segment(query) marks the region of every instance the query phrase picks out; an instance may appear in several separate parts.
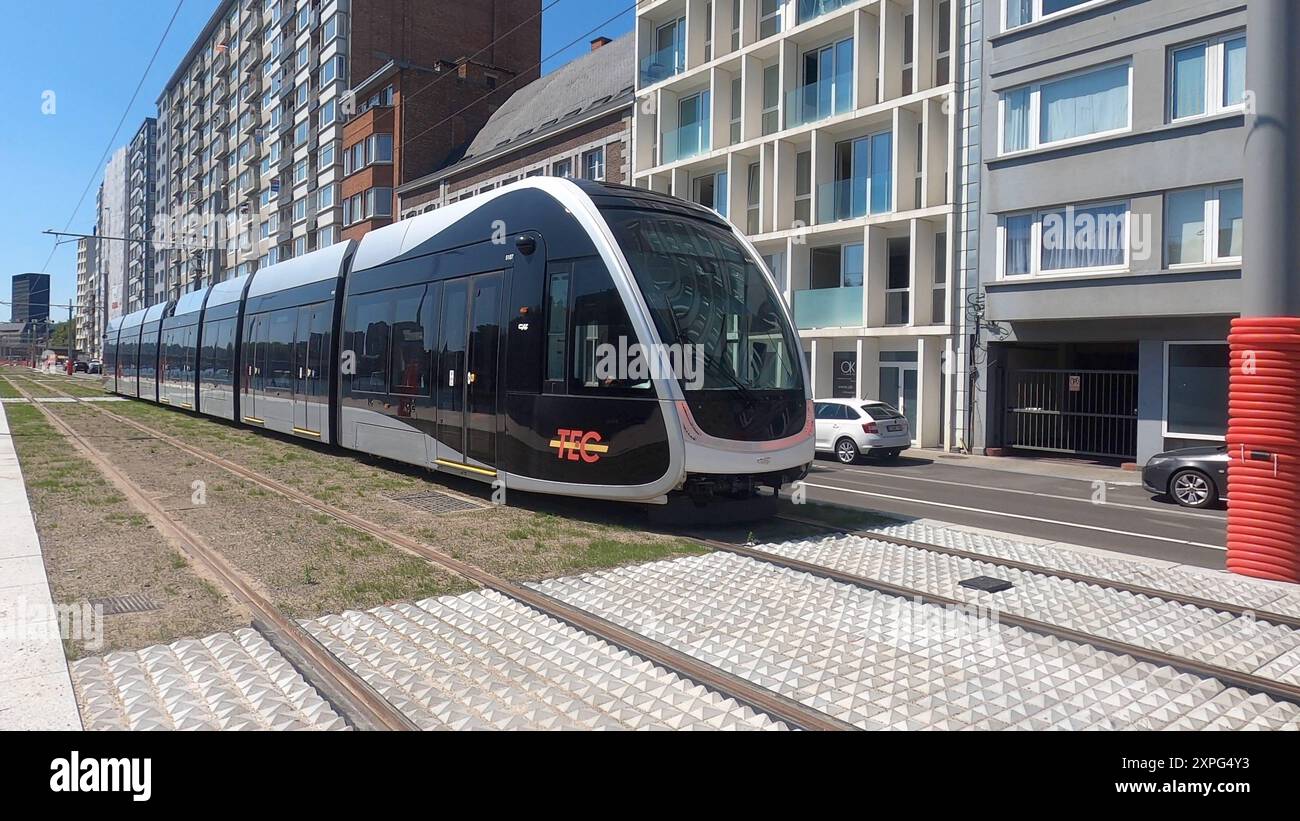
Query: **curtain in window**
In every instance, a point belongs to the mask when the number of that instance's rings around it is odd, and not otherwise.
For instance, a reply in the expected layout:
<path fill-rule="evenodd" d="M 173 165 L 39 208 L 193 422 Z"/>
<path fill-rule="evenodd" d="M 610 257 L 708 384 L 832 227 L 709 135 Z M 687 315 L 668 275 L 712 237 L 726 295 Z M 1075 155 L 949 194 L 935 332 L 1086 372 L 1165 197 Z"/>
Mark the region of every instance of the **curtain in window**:
<path fill-rule="evenodd" d="M 1006 9 L 1007 13 L 1006 24 L 1006 28 L 1011 28 L 1029 23 L 1032 17 L 1032 0 L 1006 0 Z"/>
<path fill-rule="evenodd" d="M 1043 85 L 1040 92 L 1041 118 L 1040 142 L 1047 143 L 1123 128 L 1128 125 L 1128 65 L 1121 65 Z"/>
<path fill-rule="evenodd" d="M 1009 92 L 1005 95 L 1003 133 L 1003 152 L 1010 152 L 1027 149 L 1029 145 L 1029 137 L 1030 90 L 1028 87 Z"/>
<path fill-rule="evenodd" d="M 1172 75 L 1172 115 L 1174 119 L 1206 113 L 1205 91 L 1206 63 L 1206 47 L 1202 45 L 1176 51 L 1173 56 Z"/>
<path fill-rule="evenodd" d="M 1122 204 L 1073 208 L 1044 213 L 1042 217 L 1042 248 L 1040 270 L 1045 271 L 1123 266 L 1125 259 L 1127 207 Z"/>
<path fill-rule="evenodd" d="M 1223 105 L 1227 106 L 1240 104 L 1244 101 L 1246 60 L 1246 38 L 1242 37 L 1225 43 L 1224 50 Z"/>
<path fill-rule="evenodd" d="M 1033 217 L 1029 215 L 1007 217 L 1004 223 L 1005 236 L 1004 262 L 1004 273 L 1011 275 L 1030 273 Z"/>

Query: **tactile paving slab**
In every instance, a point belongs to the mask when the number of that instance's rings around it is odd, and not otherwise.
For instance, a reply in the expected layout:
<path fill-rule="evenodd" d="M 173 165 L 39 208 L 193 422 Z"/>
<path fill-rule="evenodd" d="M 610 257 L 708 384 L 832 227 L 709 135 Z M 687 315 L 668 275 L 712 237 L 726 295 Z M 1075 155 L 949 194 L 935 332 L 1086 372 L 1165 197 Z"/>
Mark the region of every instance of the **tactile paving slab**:
<path fill-rule="evenodd" d="M 939 526 L 926 522 L 902 522 L 864 529 L 870 532 L 1032 564 L 1047 568 L 1065 571 L 1177 593 L 1192 595 L 1300 618 L 1300 591 L 1291 586 L 1223 573 L 1167 567 L 1071 549 L 1056 544 L 1044 545 L 952 526 Z"/>
<path fill-rule="evenodd" d="M 1300 707 L 1226 687 L 1222 683 L 991 622 L 974 611 L 963 613 L 885 595 L 723 552 L 538 583 L 535 588 L 862 728 L 933 729 L 1300 729 Z"/>
<path fill-rule="evenodd" d="M 349 726 L 258 632 L 248 629 L 124 652 L 72 662 L 70 669 L 85 730 L 345 730 Z"/>
<path fill-rule="evenodd" d="M 992 608 L 1085 633 L 1238 671 L 1263 675 L 1292 684 L 1300 684 L 1300 665 L 1281 662 L 1284 657 L 1300 658 L 1300 633 L 1289 627 L 1105 588 L 861 537 L 849 536 L 766 545 L 760 549 L 779 555 L 873 579 Z M 1012 582 L 1011 588 L 998 592 L 983 592 L 960 584 L 973 576 L 987 576 Z"/>
<path fill-rule="evenodd" d="M 324 617 L 303 626 L 423 729 L 786 729 L 765 716 L 493 591 L 487 591 Z"/>

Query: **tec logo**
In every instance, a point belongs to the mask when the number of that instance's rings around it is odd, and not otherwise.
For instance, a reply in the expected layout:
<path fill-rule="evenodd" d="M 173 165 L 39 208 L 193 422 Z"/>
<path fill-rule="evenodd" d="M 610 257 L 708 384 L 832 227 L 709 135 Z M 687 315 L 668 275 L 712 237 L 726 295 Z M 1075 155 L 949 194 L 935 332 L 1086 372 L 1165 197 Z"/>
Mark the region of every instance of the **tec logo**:
<path fill-rule="evenodd" d="M 584 432 L 579 430 L 557 429 L 556 439 L 550 441 L 550 447 L 557 449 L 557 458 L 567 458 L 574 461 L 580 460 L 587 463 L 594 463 L 599 461 L 601 454 L 607 453 L 609 449 L 608 445 L 600 444 L 602 440 L 600 433 L 593 431 Z"/>

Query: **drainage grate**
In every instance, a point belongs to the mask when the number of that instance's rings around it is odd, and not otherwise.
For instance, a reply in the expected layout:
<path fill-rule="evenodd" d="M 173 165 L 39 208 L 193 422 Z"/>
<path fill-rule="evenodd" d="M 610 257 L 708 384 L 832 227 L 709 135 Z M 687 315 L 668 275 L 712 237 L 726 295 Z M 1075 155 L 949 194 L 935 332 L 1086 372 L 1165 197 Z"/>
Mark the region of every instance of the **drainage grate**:
<path fill-rule="evenodd" d="M 431 514 L 443 514 L 483 509 L 484 505 L 436 491 L 428 491 L 411 494 L 384 494 L 387 498 Z"/>
<path fill-rule="evenodd" d="M 91 606 L 101 608 L 104 616 L 123 614 L 148 612 L 160 609 L 159 606 L 144 596 L 139 594 L 90 599 Z"/>
<path fill-rule="evenodd" d="M 995 593 L 1010 589 L 1014 586 L 1011 582 L 993 577 L 985 576 L 979 576 L 968 579 L 959 582 L 960 586 L 984 592 Z"/>

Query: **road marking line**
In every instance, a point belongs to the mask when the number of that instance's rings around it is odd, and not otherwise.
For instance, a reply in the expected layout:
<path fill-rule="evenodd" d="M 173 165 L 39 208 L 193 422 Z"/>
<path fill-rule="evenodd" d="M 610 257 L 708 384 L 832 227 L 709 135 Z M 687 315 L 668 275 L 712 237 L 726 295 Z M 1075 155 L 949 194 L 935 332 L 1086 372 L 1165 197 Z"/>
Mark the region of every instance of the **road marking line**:
<path fill-rule="evenodd" d="M 999 516 L 1088 530 L 1199 547 L 1222 551 L 1226 551 L 1226 547 L 1181 539 L 1138 533 L 1103 527 L 1049 519 L 1020 514 L 989 511 L 984 509 L 931 501 L 920 500 L 848 488 L 816 484 L 805 481 L 804 485 L 809 487 L 882 498 L 925 506 L 934 506 L 994 516 Z"/>
<path fill-rule="evenodd" d="M 1188 516 L 1220 522 L 1227 521 L 1224 517 L 1176 509 L 1167 509 L 1116 502 L 1095 503 L 1088 499 L 1051 494 L 1012 488 L 1004 488 L 968 483 L 917 477 L 901 473 L 886 473 L 859 468 L 839 467 L 831 470 L 839 469 L 847 472 L 887 478 L 900 478 L 911 481 L 924 482 L 970 488 L 976 488 L 993 491 L 1093 504 L 1102 507 L 1121 507 L 1146 512 L 1171 515 Z"/>

